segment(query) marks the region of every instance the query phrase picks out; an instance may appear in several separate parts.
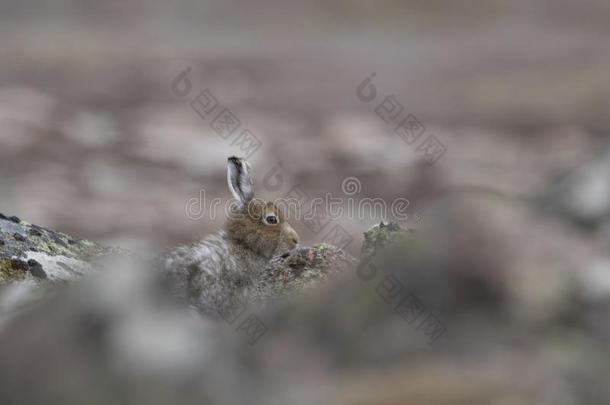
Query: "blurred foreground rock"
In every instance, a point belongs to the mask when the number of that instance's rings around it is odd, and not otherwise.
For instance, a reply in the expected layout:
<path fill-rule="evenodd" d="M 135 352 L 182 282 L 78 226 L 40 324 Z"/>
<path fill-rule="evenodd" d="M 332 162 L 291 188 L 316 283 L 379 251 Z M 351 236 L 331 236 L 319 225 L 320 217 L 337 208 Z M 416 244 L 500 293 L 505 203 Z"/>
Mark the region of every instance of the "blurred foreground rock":
<path fill-rule="evenodd" d="M 285 294 L 272 305 L 241 307 L 217 324 L 192 316 L 167 293 L 168 287 L 151 272 L 131 265 L 87 277 L 0 328 L 0 403 L 19 404 L 122 403 L 151 405 L 169 403 L 192 404 L 408 404 L 597 404 L 610 402 L 610 389 L 605 382 L 610 372 L 609 338 L 610 290 L 594 280 L 604 279 L 603 270 L 589 267 L 597 257 L 567 225 L 533 215 L 533 210 L 495 199 L 450 196 L 430 202 L 425 229 L 411 234 L 390 223 L 377 226 L 366 233 L 360 265 L 352 271 L 333 272 L 334 264 L 318 274 L 316 268 L 333 250 L 324 244 L 275 259 L 267 282 L 299 288 L 298 277 L 332 278 L 298 294 Z M 354 264 L 340 255 L 337 263 Z"/>
<path fill-rule="evenodd" d="M 560 214 L 564 215 L 580 225 L 591 228 L 607 225 L 610 214 L 610 148 L 604 146 L 602 150 L 573 170 L 567 171 L 551 185 L 542 200 L 546 206 L 552 208 Z"/>

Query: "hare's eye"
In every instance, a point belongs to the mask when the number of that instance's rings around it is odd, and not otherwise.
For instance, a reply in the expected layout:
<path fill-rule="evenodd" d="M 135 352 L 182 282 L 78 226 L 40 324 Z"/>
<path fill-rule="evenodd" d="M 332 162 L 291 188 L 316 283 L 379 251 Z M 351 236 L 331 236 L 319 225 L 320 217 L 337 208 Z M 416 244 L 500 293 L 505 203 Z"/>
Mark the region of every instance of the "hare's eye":
<path fill-rule="evenodd" d="M 271 225 L 277 224 L 278 222 L 278 220 L 277 216 L 273 214 L 268 214 L 264 219 L 265 223 Z"/>

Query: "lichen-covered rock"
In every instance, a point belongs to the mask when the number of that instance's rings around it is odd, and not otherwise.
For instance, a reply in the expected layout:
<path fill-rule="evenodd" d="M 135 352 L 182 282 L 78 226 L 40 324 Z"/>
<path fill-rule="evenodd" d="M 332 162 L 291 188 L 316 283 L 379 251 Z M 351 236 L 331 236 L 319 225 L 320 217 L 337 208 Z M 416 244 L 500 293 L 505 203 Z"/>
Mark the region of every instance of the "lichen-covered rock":
<path fill-rule="evenodd" d="M 276 257 L 271 262 L 268 268 L 264 271 L 259 284 L 255 290 L 258 299 L 274 297 L 285 297 L 299 291 L 314 287 L 327 279 L 338 275 L 355 266 L 357 259 L 340 249 L 328 244 L 320 244 L 312 247 L 306 247 L 300 248 L 291 253 Z"/>
<path fill-rule="evenodd" d="M 361 250 L 362 259 L 373 256 L 378 249 L 393 241 L 401 235 L 402 231 L 399 225 L 391 222 L 387 223 L 381 222 L 380 224 L 372 227 L 364 233 L 364 241 Z"/>
<path fill-rule="evenodd" d="M 51 282 L 66 282 L 91 269 L 90 262 L 94 258 L 118 252 L 118 249 L 104 247 L 98 244 L 86 240 L 73 238 L 68 235 L 25 222 L 14 216 L 8 217 L 0 213 L 0 286 L 17 281 L 36 281 L 45 280 Z"/>

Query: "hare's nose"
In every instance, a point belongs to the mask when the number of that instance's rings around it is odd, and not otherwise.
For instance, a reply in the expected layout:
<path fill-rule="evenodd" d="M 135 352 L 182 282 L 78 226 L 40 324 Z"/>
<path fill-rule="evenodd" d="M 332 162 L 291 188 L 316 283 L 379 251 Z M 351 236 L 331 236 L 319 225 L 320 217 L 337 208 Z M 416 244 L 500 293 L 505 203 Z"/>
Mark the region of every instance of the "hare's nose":
<path fill-rule="evenodd" d="M 296 245 L 298 245 L 298 238 L 296 237 L 291 237 L 291 241 Z"/>

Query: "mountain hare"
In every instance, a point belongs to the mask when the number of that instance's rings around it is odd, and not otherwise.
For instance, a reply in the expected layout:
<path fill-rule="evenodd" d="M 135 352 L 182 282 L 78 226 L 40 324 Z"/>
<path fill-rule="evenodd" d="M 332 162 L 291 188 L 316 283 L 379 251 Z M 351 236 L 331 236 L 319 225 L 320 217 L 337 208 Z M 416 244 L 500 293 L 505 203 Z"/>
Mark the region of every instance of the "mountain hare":
<path fill-rule="evenodd" d="M 231 207 L 230 213 L 223 230 L 189 246 L 179 246 L 162 257 L 161 264 L 172 279 L 180 294 L 188 298 L 189 302 L 201 313 L 212 316 L 222 315 L 237 300 L 245 299 L 248 289 L 266 267 L 273 256 L 285 253 L 295 248 L 298 243 L 298 235 L 286 220 L 283 212 L 273 203 L 254 198 L 253 181 L 249 163 L 241 158 L 229 157 L 227 169 L 228 186 L 236 202 Z"/>

